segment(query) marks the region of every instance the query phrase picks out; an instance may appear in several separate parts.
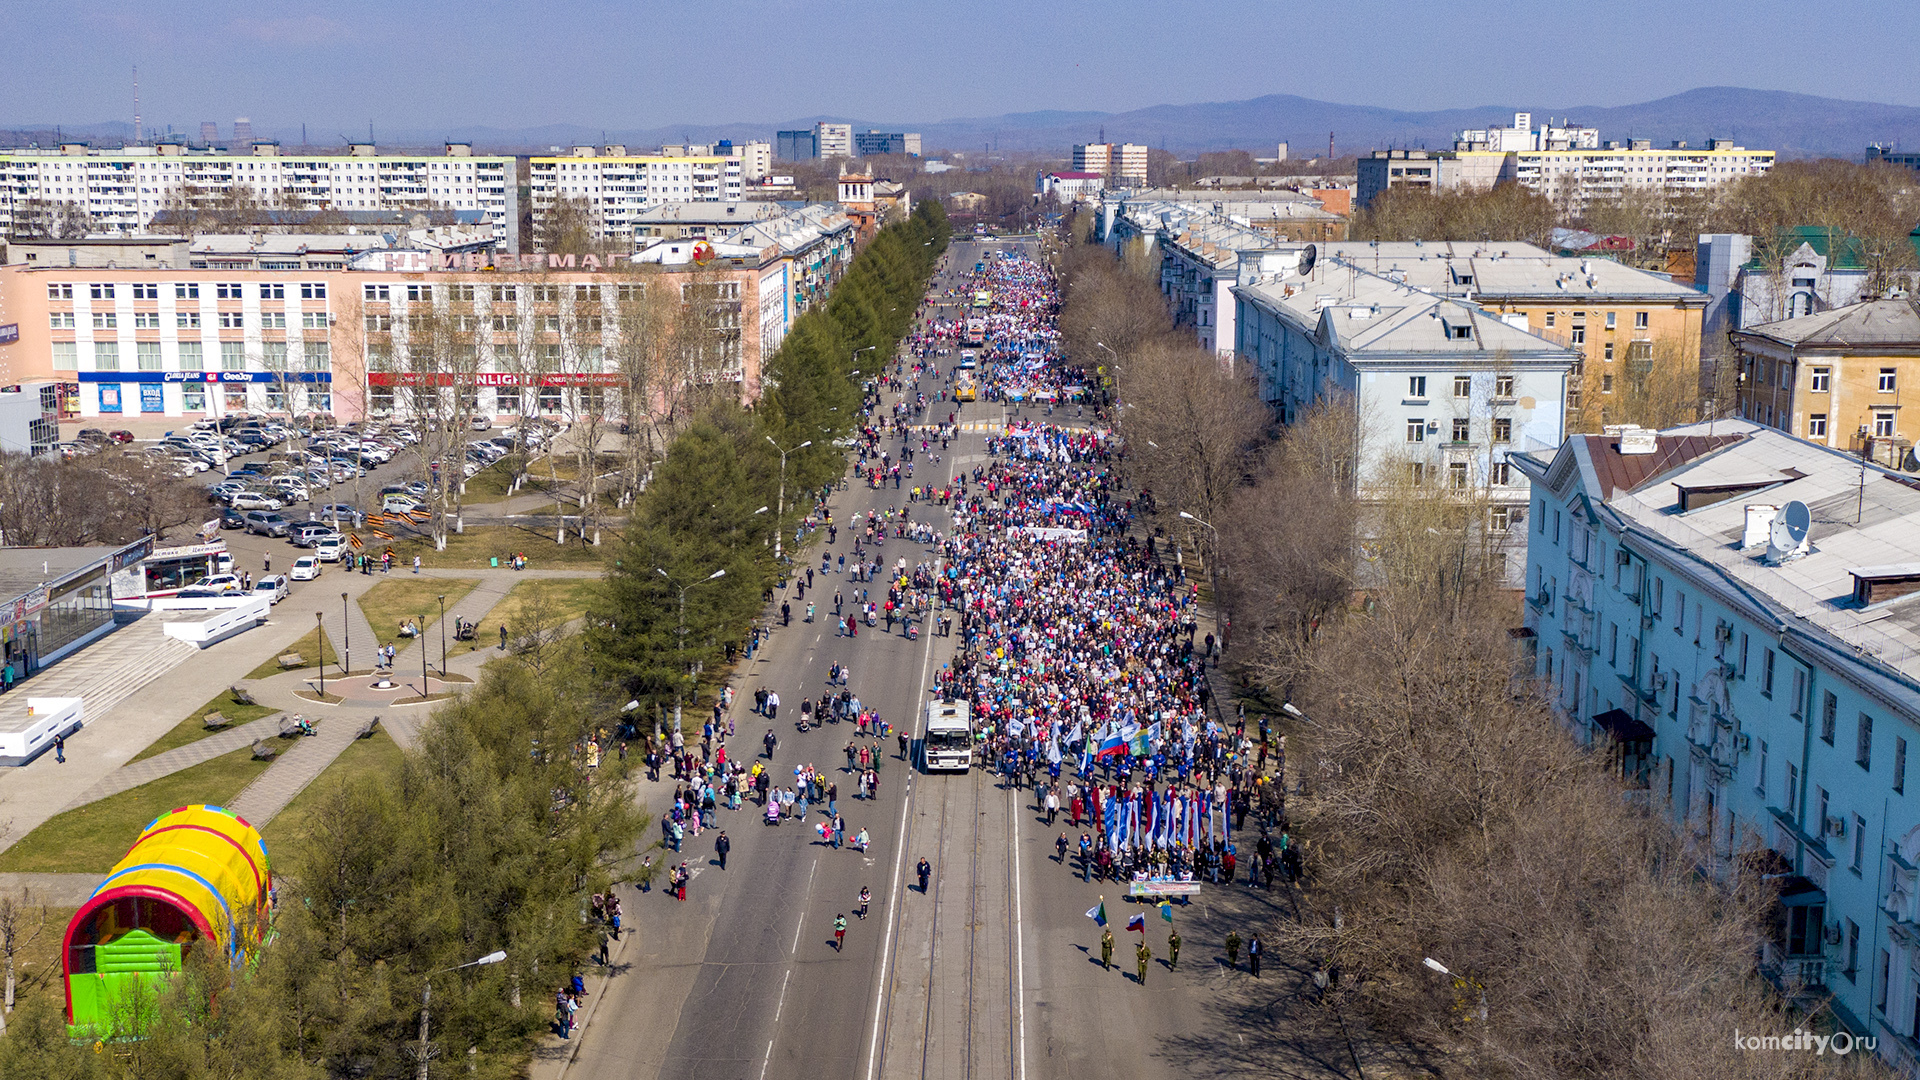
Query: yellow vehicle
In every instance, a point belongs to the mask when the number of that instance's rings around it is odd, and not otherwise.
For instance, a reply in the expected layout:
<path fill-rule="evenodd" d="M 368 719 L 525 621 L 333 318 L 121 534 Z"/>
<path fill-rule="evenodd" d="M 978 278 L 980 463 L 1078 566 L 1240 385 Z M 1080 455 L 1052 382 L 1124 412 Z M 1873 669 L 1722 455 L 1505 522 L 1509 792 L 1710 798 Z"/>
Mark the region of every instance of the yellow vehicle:
<path fill-rule="evenodd" d="M 957 383 L 955 393 L 956 400 L 969 402 L 977 400 L 977 386 L 972 378 L 962 378 Z"/>

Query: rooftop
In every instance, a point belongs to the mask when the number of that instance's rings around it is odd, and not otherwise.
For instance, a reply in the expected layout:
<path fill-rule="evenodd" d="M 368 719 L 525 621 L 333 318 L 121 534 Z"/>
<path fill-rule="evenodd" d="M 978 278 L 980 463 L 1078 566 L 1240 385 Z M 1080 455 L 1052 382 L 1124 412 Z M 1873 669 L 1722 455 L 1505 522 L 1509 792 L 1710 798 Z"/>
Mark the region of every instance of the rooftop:
<path fill-rule="evenodd" d="M 109 557 L 123 545 L 39 548 L 15 547 L 0 548 L 0 600 L 10 600 L 26 594 L 41 585 L 55 582 L 69 574 Z"/>
<path fill-rule="evenodd" d="M 1732 602 L 1748 604 L 1777 619 L 1785 633 L 1796 634 L 1879 673 L 1882 692 L 1902 696 L 1906 707 L 1920 713 L 1920 594 L 1862 606 L 1855 599 L 1855 574 L 1864 570 L 1920 565 L 1920 481 L 1862 462 L 1858 457 L 1746 421 L 1722 420 L 1659 432 L 1660 451 L 1645 465 L 1632 464 L 1606 436 L 1569 439 L 1545 472 L 1552 485 L 1577 467 L 1591 492 L 1603 498 L 1594 509 L 1642 538 L 1660 544 Z M 1811 511 L 1808 553 L 1773 566 L 1766 562 L 1767 546 L 1742 550 L 1749 504 L 1779 507 L 1796 499 Z M 1682 489 L 1732 491 L 1732 497 L 1682 511 Z M 1525 472 L 1540 473 L 1538 458 L 1521 462 Z M 1595 483 L 1595 478 L 1638 479 L 1638 483 Z"/>
<path fill-rule="evenodd" d="M 1908 298 L 1865 301 L 1826 311 L 1758 325 L 1747 329 L 1744 333 L 1790 346 L 1839 349 L 1873 346 L 1909 348 L 1920 347 L 1920 304 Z"/>

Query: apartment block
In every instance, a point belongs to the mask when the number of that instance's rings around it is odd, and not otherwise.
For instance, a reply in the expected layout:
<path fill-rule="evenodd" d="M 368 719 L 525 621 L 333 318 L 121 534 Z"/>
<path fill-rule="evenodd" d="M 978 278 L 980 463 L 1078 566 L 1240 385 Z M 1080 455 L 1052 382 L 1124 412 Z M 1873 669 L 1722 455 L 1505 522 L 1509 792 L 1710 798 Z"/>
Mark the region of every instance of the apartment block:
<path fill-rule="evenodd" d="M 1097 143 L 1074 145 L 1072 153 L 1072 171 L 1093 173 L 1118 182 L 1116 186 L 1131 187 L 1145 187 L 1147 180 L 1147 146 L 1138 144 L 1118 144 Z"/>
<path fill-rule="evenodd" d="M 1904 394 L 1920 388 L 1920 314 L 1910 299 L 1871 299 L 1837 309 L 1757 325 L 1733 334 L 1735 357 L 1742 375 L 1737 393 L 1739 414 L 1746 419 L 1902 470 L 1920 467 L 1911 454 L 1920 424 L 1903 422 Z"/>
<path fill-rule="evenodd" d="M 604 147 L 576 146 L 568 156 L 528 158 L 529 199 L 537 233 L 544 216 L 563 198 L 584 207 L 599 238 L 620 241 L 634 238 L 644 212 L 668 203 L 736 203 L 741 200 L 744 182 L 742 158 L 716 155 L 688 156 L 629 155 L 625 146 L 615 144 Z"/>
<path fill-rule="evenodd" d="M 1900 1075 L 1913 1075 L 1920 1057 L 1920 814 L 1907 798 L 1910 750 L 1920 742 L 1920 504 L 1913 480 L 1836 449 L 1737 418 L 1655 432 L 1629 428 L 1572 438 L 1556 451 L 1510 456 L 1532 484 L 1523 635 L 1536 676 L 1565 724 L 1618 774 L 1630 799 L 1667 818 L 1691 841 L 1693 860 L 1709 876 L 1725 878 L 1744 868 L 1772 892 L 1769 931 L 1757 958 L 1759 971 L 1796 1009 L 1823 1008 L 1850 1034 L 1871 1037 Z"/>
<path fill-rule="evenodd" d="M 309 212 L 444 209 L 481 212 L 508 246 L 517 244 L 516 160 L 510 156 L 474 156 L 468 144 L 450 143 L 437 155 L 382 154 L 374 143 L 353 144 L 346 153 L 287 155 L 276 142 L 255 142 L 248 152 L 195 149 L 178 142 L 104 150 L 73 142 L 54 149 L 0 149 L 0 234 L 34 236 L 74 226 L 87 233 L 145 234 L 172 208 L 221 206 L 239 192 L 264 205 Z"/>
<path fill-rule="evenodd" d="M 834 124 L 821 122 L 814 126 L 816 156 L 820 158 L 847 158 L 855 156 L 852 126 L 848 124 Z"/>

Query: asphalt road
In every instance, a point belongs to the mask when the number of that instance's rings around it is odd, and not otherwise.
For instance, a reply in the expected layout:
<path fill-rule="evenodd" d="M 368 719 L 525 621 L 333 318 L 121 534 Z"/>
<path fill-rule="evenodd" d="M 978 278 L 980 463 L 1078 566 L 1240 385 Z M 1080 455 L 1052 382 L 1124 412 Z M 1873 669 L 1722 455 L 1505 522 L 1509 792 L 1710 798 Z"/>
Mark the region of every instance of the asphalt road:
<path fill-rule="evenodd" d="M 1104 891 L 1054 860 L 1054 841 L 1066 818 L 1049 831 L 1030 791 L 1010 789 L 988 774 L 928 775 L 914 771 L 888 740 L 878 799 L 860 802 L 842 750 L 854 736 L 849 724 L 795 731 L 799 700 L 822 695 L 833 662 L 851 665 L 851 690 L 889 722 L 915 731 L 935 673 L 959 640 L 862 629 L 857 639 L 838 638 L 830 613 L 838 575 L 817 576 L 806 597 L 820 604 L 820 621 L 802 623 L 805 600 L 791 596 L 794 624 L 776 631 L 741 679 L 730 753 L 756 753 L 769 723 L 751 712 L 753 689 L 763 684 L 782 695 L 775 782 L 810 762 L 838 781 L 848 831 L 869 830 L 872 850 L 830 849 L 805 824 L 766 826 L 752 802 L 720 819 L 734 846 L 724 872 L 713 856 L 713 831 L 687 841 L 685 857 L 694 874 L 685 904 L 659 892 L 631 897 L 631 922 L 640 936 L 585 1031 L 568 1080 L 710 1080 L 1040 1077 L 1323 1075 L 1332 1051 L 1317 1046 L 1303 1058 L 1246 1032 L 1271 1029 L 1274 1000 L 1294 977 L 1272 962 L 1261 983 L 1225 966 L 1220 943 L 1231 924 L 1245 935 L 1287 897 L 1227 888 L 1209 891 L 1177 916 L 1186 943 L 1178 972 L 1166 967 L 1166 925 L 1154 910 L 1105 896 L 1119 946 L 1110 972 L 1099 964 L 1099 930 L 1084 914 Z M 963 426 L 1002 421 L 1003 406 L 981 401 L 958 407 L 962 433 L 938 466 L 920 462 L 915 479 L 933 482 L 984 461 L 984 433 Z M 870 491 L 858 480 L 831 503 L 835 520 L 907 503 L 904 491 Z M 1126 917 L 1145 911 L 1156 959 L 1145 986 L 1136 985 Z M 883 562 L 932 558 L 926 547 L 895 538 L 880 549 Z M 948 265 L 970 271 L 981 246 L 959 242 Z M 665 778 L 642 793 L 657 814 L 674 784 Z M 913 865 L 924 856 L 934 868 L 926 895 L 914 884 Z M 832 920 L 843 912 L 850 922 L 843 953 L 832 945 Z M 913 514 L 948 529 L 945 512 L 916 503 Z M 868 919 L 853 917 L 863 884 L 875 897 Z M 851 549 L 851 530 L 843 528 L 833 555 Z"/>

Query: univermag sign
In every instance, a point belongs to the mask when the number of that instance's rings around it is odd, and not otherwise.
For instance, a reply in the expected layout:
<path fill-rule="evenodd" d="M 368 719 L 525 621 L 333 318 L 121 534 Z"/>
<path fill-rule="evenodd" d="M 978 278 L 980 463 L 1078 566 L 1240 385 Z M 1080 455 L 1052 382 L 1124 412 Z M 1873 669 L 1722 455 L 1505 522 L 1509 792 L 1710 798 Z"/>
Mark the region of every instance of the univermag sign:
<path fill-rule="evenodd" d="M 399 273 L 441 271 L 491 271 L 514 272 L 549 271 L 576 271 L 593 272 L 616 269 L 623 262 L 631 266 L 643 265 L 637 260 L 637 253 L 621 252 L 582 255 L 549 253 L 521 254 L 468 252 L 464 253 L 398 251 L 369 253 L 355 260 L 354 270 Z M 715 261 L 709 246 L 706 259 L 695 258 L 697 262 L 705 266 Z M 730 265 L 745 265 L 741 259 L 728 259 Z"/>

